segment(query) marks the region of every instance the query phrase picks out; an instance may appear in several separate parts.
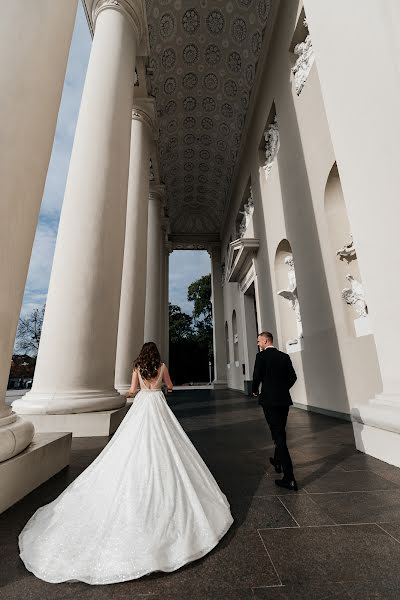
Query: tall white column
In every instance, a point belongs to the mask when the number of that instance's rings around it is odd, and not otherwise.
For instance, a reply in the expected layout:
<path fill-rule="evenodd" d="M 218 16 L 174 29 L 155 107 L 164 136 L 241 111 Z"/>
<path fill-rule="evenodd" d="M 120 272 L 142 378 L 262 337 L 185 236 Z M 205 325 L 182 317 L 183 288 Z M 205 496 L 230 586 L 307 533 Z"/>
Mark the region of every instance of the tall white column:
<path fill-rule="evenodd" d="M 169 365 L 169 256 L 170 252 L 169 249 L 169 245 L 165 248 L 164 259 L 165 263 L 164 278 L 164 308 L 163 306 L 164 314 L 164 345 L 163 358 L 166 364 Z"/>
<path fill-rule="evenodd" d="M 38 359 L 32 392 L 13 404 L 17 412 L 28 414 L 64 414 L 118 408 L 126 402 L 114 389 L 114 375 L 125 228 L 133 83 L 137 46 L 142 33 L 142 6 L 140 0 L 98 0 L 93 6 L 94 37 L 78 121 L 62 211 Z"/>
<path fill-rule="evenodd" d="M 398 0 L 351 0 L 337 0 L 334 4 L 317 0 L 305 0 L 305 10 L 315 53 L 318 72 L 333 144 L 353 235 L 369 312 L 372 324 L 384 389 L 367 406 L 353 408 L 357 445 L 360 449 L 400 466 L 400 391 L 399 346 L 400 316 L 397 303 L 400 293 L 398 267 L 400 263 L 399 224 L 400 211 L 399 206 L 400 174 L 399 162 L 400 106 L 400 34 L 399 30 L 400 8 Z"/>
<path fill-rule="evenodd" d="M 161 254 L 160 250 L 161 244 L 161 205 L 164 193 L 164 186 L 158 185 L 151 185 L 149 196 L 148 231 L 147 262 L 146 296 L 145 307 L 145 317 L 144 342 L 154 341 L 161 351 L 162 338 L 161 313 Z"/>
<path fill-rule="evenodd" d="M 33 437 L 33 426 L 17 417 L 5 403 L 5 398 L 13 348 L 39 212 L 51 153 L 78 0 L 72 0 L 59 5 L 52 0 L 42 0 L 39 7 L 34 3 L 27 3 L 23 0 L 15 0 L 1 6 L 0 33 L 0 164 L 1 197 L 0 208 L 0 450 L 0 462 L 13 456 L 28 446 Z"/>
<path fill-rule="evenodd" d="M 212 247 L 210 251 L 211 257 L 211 276 L 212 298 L 213 334 L 214 366 L 214 376 L 213 387 L 226 387 L 227 383 L 225 341 L 224 314 L 222 284 L 221 252 L 219 247 Z"/>
<path fill-rule="evenodd" d="M 144 340 L 144 326 L 147 262 L 147 236 L 148 220 L 150 148 L 154 131 L 152 107 L 141 106 L 135 107 L 132 112 L 132 122 L 127 212 L 123 269 L 121 293 L 116 361 L 115 387 L 121 394 L 127 392 L 130 386 L 133 366 L 133 362 L 139 353 Z"/>

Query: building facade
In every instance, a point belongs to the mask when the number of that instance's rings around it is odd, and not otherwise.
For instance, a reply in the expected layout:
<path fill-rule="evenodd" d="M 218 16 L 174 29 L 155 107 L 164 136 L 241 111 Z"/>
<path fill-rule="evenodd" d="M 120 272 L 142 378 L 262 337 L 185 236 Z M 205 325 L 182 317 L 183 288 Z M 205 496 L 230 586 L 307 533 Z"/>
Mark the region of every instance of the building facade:
<path fill-rule="evenodd" d="M 55 7 L 51 0 L 42 0 L 33 8 L 18 0 L 8 7 L 1 28 L 3 89 L 10 91 L 0 106 L 4 135 L 1 145 L 2 200 L 0 271 L 1 281 L 0 452 L 1 470 L 14 482 L 0 509 L 9 505 L 29 489 L 18 485 L 22 450 L 28 465 L 36 451 L 48 456 L 30 483 L 30 489 L 67 464 L 70 435 L 104 435 L 116 428 L 126 412 L 124 393 L 130 384 L 132 361 L 144 341 L 155 340 L 166 357 L 168 353 L 168 256 L 173 249 L 207 249 L 211 255 L 214 331 L 215 385 L 249 392 L 258 331 L 272 330 L 279 348 L 290 353 L 299 378 L 293 391 L 296 406 L 353 421 L 356 448 L 400 467 L 400 378 L 396 351 L 400 320 L 394 302 L 399 286 L 396 267 L 400 262 L 397 235 L 400 130 L 399 7 L 396 0 L 337 0 L 323 3 L 319 0 L 232 0 L 226 3 L 203 0 L 194 8 L 179 0 L 84 0 L 93 40 L 64 199 L 33 389 L 9 408 L 3 402 L 28 266 L 49 161 L 77 4 L 76 0 L 66 0 Z"/>

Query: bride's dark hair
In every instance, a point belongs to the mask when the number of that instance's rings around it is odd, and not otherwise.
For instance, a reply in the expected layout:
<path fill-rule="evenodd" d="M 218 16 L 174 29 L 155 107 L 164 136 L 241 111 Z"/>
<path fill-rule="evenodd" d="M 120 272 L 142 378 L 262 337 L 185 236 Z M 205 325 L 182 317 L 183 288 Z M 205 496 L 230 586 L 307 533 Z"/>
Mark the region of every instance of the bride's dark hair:
<path fill-rule="evenodd" d="M 153 379 L 157 374 L 160 367 L 162 363 L 159 351 L 155 343 L 153 342 L 148 342 L 143 345 L 138 357 L 136 359 L 133 366 L 139 370 L 143 378 L 147 380 Z"/>

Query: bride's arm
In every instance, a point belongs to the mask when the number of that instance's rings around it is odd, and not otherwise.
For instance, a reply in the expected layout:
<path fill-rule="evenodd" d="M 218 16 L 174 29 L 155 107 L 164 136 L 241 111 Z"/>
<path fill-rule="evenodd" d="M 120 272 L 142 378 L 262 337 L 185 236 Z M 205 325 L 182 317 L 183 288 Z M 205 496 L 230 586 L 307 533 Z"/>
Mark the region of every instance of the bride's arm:
<path fill-rule="evenodd" d="M 132 380 L 130 388 L 128 391 L 128 393 L 126 395 L 128 398 L 132 396 L 136 393 L 138 386 L 138 374 L 136 369 L 134 369 L 132 375 Z"/>
<path fill-rule="evenodd" d="M 165 364 L 163 372 L 163 379 L 167 387 L 168 392 L 172 392 L 173 390 L 173 386 L 169 373 L 167 366 Z"/>

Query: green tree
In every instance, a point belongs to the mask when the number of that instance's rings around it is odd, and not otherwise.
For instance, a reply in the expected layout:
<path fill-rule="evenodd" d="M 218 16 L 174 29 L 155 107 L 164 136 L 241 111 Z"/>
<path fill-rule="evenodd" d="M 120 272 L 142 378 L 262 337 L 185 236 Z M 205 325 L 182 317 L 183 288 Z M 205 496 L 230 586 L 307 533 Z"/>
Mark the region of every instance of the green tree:
<path fill-rule="evenodd" d="M 169 303 L 169 329 L 170 343 L 174 344 L 178 343 L 182 340 L 191 340 L 193 337 L 192 317 L 189 315 L 183 312 L 179 306 Z"/>
<path fill-rule="evenodd" d="M 201 321 L 207 326 L 212 327 L 212 314 L 211 291 L 211 274 L 208 274 L 191 283 L 188 289 L 188 296 L 187 294 L 188 301 L 194 302 L 193 317 L 196 322 Z"/>
<path fill-rule="evenodd" d="M 208 274 L 191 283 L 188 289 L 188 301 L 194 302 L 193 319 L 196 337 L 196 343 L 207 346 L 210 360 L 213 352 L 213 334 L 212 313 L 211 290 L 211 274 Z"/>

